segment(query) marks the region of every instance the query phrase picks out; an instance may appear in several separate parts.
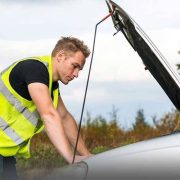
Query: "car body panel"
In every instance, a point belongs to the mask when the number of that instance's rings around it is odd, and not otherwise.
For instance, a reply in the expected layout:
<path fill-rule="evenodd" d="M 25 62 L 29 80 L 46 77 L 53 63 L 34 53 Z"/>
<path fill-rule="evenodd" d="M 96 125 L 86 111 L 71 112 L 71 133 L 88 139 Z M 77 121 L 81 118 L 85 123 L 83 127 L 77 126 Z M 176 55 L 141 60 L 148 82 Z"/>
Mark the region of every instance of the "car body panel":
<path fill-rule="evenodd" d="M 178 157 L 180 157 L 180 133 L 176 134 L 161 137 L 136 143 L 105 152 L 84 161 L 88 164 L 88 172 L 86 180 L 93 179 L 142 179 L 142 180 L 146 179 L 150 180 L 161 179 L 177 179 L 180 175 L 179 169 L 180 161 Z"/>
<path fill-rule="evenodd" d="M 81 162 L 58 169 L 53 170 L 50 174 L 42 179 L 49 180 L 51 179 L 56 180 L 60 179 L 77 180 L 99 180 L 101 179 L 106 180 L 106 179 L 110 180 L 114 179 L 125 180 L 158 180 L 174 180 L 179 179 L 180 175 L 179 167 L 180 167 L 180 132 L 155 138 L 128 145 L 121 147 L 95 155 Z"/>

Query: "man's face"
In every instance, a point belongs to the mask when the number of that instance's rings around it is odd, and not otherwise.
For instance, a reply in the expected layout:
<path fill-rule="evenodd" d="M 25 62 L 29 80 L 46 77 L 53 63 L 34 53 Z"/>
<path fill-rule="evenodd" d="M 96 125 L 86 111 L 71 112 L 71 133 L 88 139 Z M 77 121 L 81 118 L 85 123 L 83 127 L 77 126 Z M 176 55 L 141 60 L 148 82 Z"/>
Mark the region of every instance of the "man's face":
<path fill-rule="evenodd" d="M 64 53 L 64 57 L 60 64 L 59 70 L 59 74 L 60 80 L 63 84 L 68 84 L 69 82 L 69 81 L 73 80 L 73 79 L 78 77 L 79 71 L 83 69 L 85 62 L 85 58 L 82 52 L 80 51 L 77 52 L 70 55 L 65 55 Z"/>

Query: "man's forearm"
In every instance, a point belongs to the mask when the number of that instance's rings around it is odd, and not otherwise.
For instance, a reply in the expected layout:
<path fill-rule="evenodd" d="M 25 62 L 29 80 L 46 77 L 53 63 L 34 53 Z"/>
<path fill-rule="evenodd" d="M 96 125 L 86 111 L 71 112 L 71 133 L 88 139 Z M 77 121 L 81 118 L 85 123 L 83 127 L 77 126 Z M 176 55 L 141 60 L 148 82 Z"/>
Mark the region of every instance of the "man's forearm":
<path fill-rule="evenodd" d="M 63 121 L 63 123 L 65 128 L 65 132 L 67 135 L 69 140 L 74 147 L 77 139 L 78 128 L 76 122 L 73 117 L 69 112 L 68 115 L 66 117 Z M 78 143 L 77 150 L 80 155 L 89 155 L 91 154 L 86 147 L 86 146 L 83 140 L 81 135 L 80 134 L 78 141 Z"/>
<path fill-rule="evenodd" d="M 63 125 L 60 119 L 56 114 L 54 115 L 50 114 L 52 115 L 47 115 L 42 117 L 42 118 L 44 122 L 46 131 L 49 138 L 60 154 L 70 163 L 72 162 L 72 159 L 73 155 L 72 150 L 66 135 L 64 131 Z"/>

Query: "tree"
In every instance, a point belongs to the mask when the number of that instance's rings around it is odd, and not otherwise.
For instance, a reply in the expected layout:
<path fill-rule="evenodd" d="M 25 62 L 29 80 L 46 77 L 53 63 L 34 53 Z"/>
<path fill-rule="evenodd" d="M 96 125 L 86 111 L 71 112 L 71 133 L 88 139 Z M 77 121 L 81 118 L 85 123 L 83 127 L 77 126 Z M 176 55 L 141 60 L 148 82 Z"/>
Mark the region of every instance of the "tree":
<path fill-rule="evenodd" d="M 112 108 L 112 112 L 108 113 L 110 114 L 111 121 L 118 121 L 118 111 L 120 110 L 113 105 Z"/>
<path fill-rule="evenodd" d="M 144 110 L 143 109 L 139 109 L 137 112 L 137 114 L 135 120 L 135 124 L 133 124 L 133 126 L 134 130 L 138 129 L 141 128 L 139 129 L 145 128 L 150 126 L 145 122 Z"/>

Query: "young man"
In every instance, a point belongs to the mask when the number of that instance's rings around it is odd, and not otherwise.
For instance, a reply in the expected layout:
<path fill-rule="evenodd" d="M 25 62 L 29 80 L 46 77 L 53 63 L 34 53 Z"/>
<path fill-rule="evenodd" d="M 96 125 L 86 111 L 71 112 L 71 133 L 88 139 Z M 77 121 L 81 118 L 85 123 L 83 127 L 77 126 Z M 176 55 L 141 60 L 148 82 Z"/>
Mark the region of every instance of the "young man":
<path fill-rule="evenodd" d="M 1 73 L 0 84 L 0 161 L 3 161 L 3 166 L 0 162 L 1 167 L 0 168 L 3 172 L 4 176 L 13 175 L 14 180 L 16 175 L 15 170 L 15 161 L 14 157 L 18 154 L 26 158 L 30 157 L 29 147 L 30 141 L 33 135 L 40 132 L 45 128 L 47 135 L 60 154 L 70 163 L 72 163 L 73 157 L 73 153 L 71 145 L 74 147 L 77 136 L 77 125 L 72 115 L 69 113 L 64 104 L 59 93 L 58 80 L 59 80 L 66 85 L 75 78 L 77 78 L 79 71 L 83 69 L 85 63 L 85 59 L 89 56 L 90 52 L 87 46 L 83 42 L 76 38 L 70 37 L 64 37 L 58 41 L 51 55 L 52 56 L 33 57 L 21 60 L 16 62 Z M 81 137 L 80 137 L 77 148 L 79 155 L 76 155 L 75 162 L 81 161 L 83 159 L 91 155 L 87 149 Z"/>

